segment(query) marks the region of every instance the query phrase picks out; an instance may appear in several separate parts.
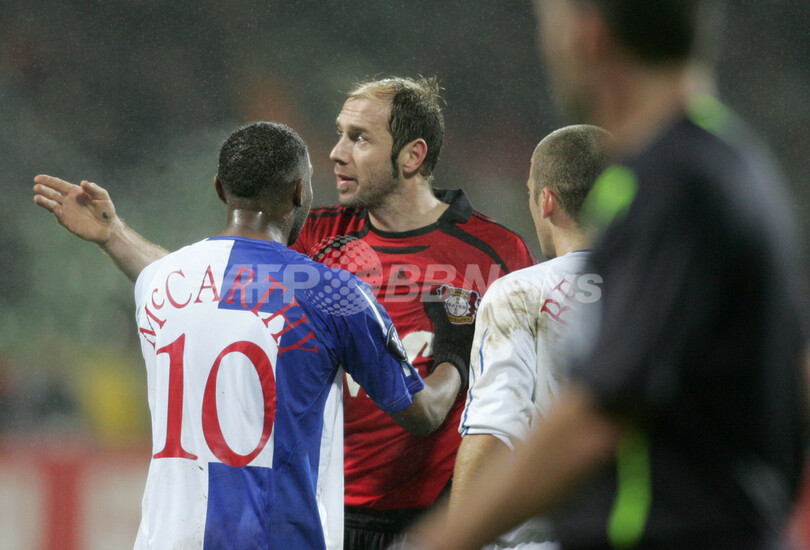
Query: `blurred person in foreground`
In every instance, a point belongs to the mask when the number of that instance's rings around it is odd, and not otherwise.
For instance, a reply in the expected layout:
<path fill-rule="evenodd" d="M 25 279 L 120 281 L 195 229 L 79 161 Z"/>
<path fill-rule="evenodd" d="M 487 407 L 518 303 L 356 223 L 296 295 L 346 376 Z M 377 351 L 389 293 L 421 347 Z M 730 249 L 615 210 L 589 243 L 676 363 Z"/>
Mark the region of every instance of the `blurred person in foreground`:
<path fill-rule="evenodd" d="M 510 452 L 521 445 L 532 427 L 543 421 L 559 390 L 565 365 L 564 335 L 575 320 L 579 302 L 591 302 L 599 298 L 599 277 L 586 271 L 590 245 L 589 231 L 580 222 L 582 205 L 596 178 L 609 164 L 608 133 L 600 128 L 588 125 L 576 125 L 560 129 L 550 134 L 539 143 L 532 156 L 528 181 L 529 205 L 543 254 L 549 260 L 504 276 L 492 285 L 482 300 L 476 325 L 471 361 L 469 391 L 459 430 L 463 437 L 457 456 L 450 499 L 452 513 L 463 514 L 468 502 L 469 492 L 489 463 L 509 460 Z M 534 518 L 503 536 L 486 549 L 554 550 L 558 548 L 548 519 Z"/>
<path fill-rule="evenodd" d="M 215 190 L 227 207 L 227 223 L 221 234 L 165 255 L 141 270 L 135 284 L 136 315 L 142 352 L 146 365 L 153 434 L 153 453 L 146 485 L 135 549 L 342 549 L 343 524 L 342 367 L 366 389 L 376 405 L 409 430 L 424 435 L 437 427 L 445 417 L 433 414 L 431 383 L 423 382 L 406 357 L 395 328 L 366 285 L 346 271 L 331 269 L 287 248 L 299 235 L 312 202 L 311 167 L 306 145 L 292 129 L 279 123 L 254 123 L 232 133 L 221 147 Z M 97 204 L 102 218 L 114 216 L 111 202 Z M 59 209 L 59 203 L 40 196 L 39 203 L 50 210 Z"/>
<path fill-rule="evenodd" d="M 444 126 L 438 82 L 434 79 L 394 78 L 358 83 L 350 92 L 336 121 L 339 138 L 330 155 L 334 165 L 339 205 L 312 209 L 293 248 L 325 264 L 350 270 L 374 287 L 377 298 L 391 316 L 413 365 L 437 390 L 432 404 L 447 420 L 429 437 L 414 437 L 377 410 L 370 398 L 349 375 L 345 380 L 345 549 L 350 550 L 382 550 L 449 488 L 460 437 L 457 430 L 464 401 L 472 338 L 479 299 L 493 281 L 506 273 L 535 264 L 533 254 L 520 236 L 474 210 L 462 189 L 435 189 L 433 174 L 443 146 Z M 107 192 L 87 181 L 78 186 L 48 176 L 38 176 L 35 201 L 53 211 L 60 223 L 75 234 L 98 244 L 133 281 L 142 269 L 168 252 L 144 239 L 117 217 Z"/>
<path fill-rule="evenodd" d="M 537 0 L 540 37 L 556 91 L 572 114 L 605 128 L 614 136 L 616 163 L 601 174 L 585 202 L 582 215 L 599 231 L 589 268 L 603 277 L 601 300 L 581 309 L 585 325 L 574 333 L 566 381 L 556 404 L 509 464 L 483 473 L 466 494 L 464 509 L 436 513 L 413 529 L 410 547 L 434 550 L 477 549 L 527 517 L 549 512 L 563 549 L 641 548 L 670 549 L 778 549 L 800 478 L 805 449 L 806 389 L 803 361 L 808 338 L 805 282 L 800 271 L 800 242 L 781 178 L 759 140 L 717 99 L 685 93 L 710 3 L 694 0 Z"/>

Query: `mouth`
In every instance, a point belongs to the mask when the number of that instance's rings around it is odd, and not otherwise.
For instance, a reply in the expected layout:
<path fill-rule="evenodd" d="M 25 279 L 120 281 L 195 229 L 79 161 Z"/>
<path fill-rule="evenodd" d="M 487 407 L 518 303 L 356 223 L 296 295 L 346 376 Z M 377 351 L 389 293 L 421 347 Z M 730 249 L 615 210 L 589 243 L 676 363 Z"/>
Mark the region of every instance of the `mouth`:
<path fill-rule="evenodd" d="M 356 183 L 356 179 L 343 174 L 337 173 L 336 176 L 337 183 L 337 187 L 339 191 L 349 189 L 347 188 Z"/>

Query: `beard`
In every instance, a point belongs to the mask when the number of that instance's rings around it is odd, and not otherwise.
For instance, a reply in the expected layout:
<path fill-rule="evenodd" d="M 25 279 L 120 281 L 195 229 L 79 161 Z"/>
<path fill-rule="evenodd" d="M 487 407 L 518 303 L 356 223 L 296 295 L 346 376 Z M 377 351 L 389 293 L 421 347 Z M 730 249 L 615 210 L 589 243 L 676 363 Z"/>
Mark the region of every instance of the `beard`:
<path fill-rule="evenodd" d="M 341 205 L 349 208 L 366 209 L 372 210 L 379 207 L 385 203 L 391 196 L 401 192 L 402 186 L 402 182 L 392 167 L 386 167 L 371 175 L 362 185 L 357 182 L 355 192 L 347 196 L 343 196 L 339 195 L 338 200 Z"/>

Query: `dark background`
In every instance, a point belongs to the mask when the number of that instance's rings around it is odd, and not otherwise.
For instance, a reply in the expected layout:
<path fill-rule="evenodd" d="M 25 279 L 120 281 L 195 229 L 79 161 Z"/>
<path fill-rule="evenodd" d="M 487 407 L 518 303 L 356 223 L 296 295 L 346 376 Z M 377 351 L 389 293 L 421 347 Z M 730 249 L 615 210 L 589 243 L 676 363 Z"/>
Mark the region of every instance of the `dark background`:
<path fill-rule="evenodd" d="M 0 433 L 68 433 L 114 443 L 148 435 L 148 412 L 133 313 L 132 286 L 95 247 L 69 235 L 31 201 L 32 176 L 43 172 L 74 181 L 92 179 L 109 190 L 123 218 L 147 237 L 172 250 L 220 231 L 225 215 L 212 190 L 219 144 L 230 132 L 247 121 L 266 119 L 289 123 L 309 142 L 314 166 L 315 205 L 335 202 L 334 180 L 328 154 L 335 139 L 334 120 L 351 85 L 359 79 L 392 75 L 436 75 L 445 89 L 447 136 L 435 177 L 438 187 L 464 187 L 477 209 L 522 233 L 539 253 L 526 202 L 525 181 L 532 147 L 548 132 L 568 122 L 551 105 L 541 62 L 536 55 L 534 18 L 529 0 L 291 2 L 138 0 L 127 1 L 3 0 L 0 10 L 0 162 L 2 169 L 0 240 Z M 768 140 L 787 177 L 807 236 L 810 196 L 806 180 L 810 171 L 810 3 L 806 0 L 735 0 L 729 9 L 725 43 L 718 67 L 720 96 Z"/>

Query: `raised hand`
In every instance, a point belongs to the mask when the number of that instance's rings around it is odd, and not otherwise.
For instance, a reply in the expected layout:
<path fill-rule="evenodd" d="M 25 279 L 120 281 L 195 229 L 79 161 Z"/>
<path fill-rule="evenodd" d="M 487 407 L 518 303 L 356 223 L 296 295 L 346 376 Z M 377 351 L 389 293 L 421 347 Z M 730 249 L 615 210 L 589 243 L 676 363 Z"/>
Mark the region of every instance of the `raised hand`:
<path fill-rule="evenodd" d="M 82 181 L 79 186 L 55 177 L 44 175 L 39 175 L 34 178 L 34 203 L 53 213 L 59 223 L 73 233 L 81 238 L 103 246 L 111 239 L 113 223 L 117 220 L 114 206 L 106 190 L 95 184 L 88 181 Z"/>

